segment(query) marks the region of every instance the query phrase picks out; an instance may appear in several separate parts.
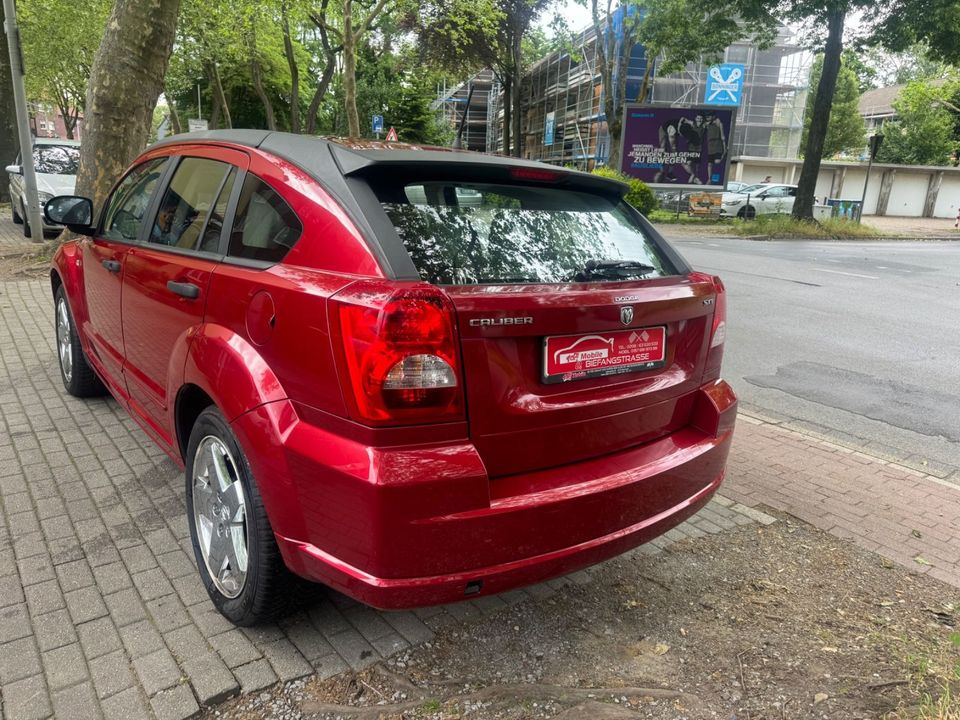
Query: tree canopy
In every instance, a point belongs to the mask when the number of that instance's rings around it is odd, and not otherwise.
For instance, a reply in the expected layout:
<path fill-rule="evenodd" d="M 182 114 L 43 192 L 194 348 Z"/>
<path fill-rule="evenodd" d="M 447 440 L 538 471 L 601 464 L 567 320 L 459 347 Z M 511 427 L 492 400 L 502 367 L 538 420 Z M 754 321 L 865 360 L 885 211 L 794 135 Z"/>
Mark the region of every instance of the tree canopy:
<path fill-rule="evenodd" d="M 960 79 L 954 79 L 946 83 L 936 84 L 926 81 L 911 82 L 902 89 L 893 104 L 897 112 L 897 119 L 883 124 L 884 140 L 877 158 L 882 162 L 902 164 L 937 165 L 955 164 L 960 146 L 960 113 L 950 109 L 943 101 L 956 106 L 960 99 Z"/>
<path fill-rule="evenodd" d="M 823 156 L 829 158 L 843 153 L 858 154 L 866 148 L 865 123 L 859 111 L 860 90 L 857 75 L 847 64 L 844 57 L 837 79 L 837 85 L 834 95 L 823 150 Z M 823 59 L 821 55 L 815 59 L 811 72 L 810 85 L 811 91 L 808 96 L 804 118 L 804 127 L 801 142 L 801 148 L 806 146 L 813 110 L 813 102 L 822 73 Z"/>

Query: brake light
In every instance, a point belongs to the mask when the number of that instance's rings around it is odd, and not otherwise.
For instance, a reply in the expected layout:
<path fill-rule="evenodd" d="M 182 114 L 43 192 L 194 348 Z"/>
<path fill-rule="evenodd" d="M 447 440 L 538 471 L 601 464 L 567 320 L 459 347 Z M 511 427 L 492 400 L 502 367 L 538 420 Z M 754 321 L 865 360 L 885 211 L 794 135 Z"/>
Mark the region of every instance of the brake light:
<path fill-rule="evenodd" d="M 512 167 L 509 174 L 515 179 L 530 180 L 544 182 L 557 182 L 565 176 L 563 172 L 535 168 L 523 167 Z"/>
<path fill-rule="evenodd" d="M 463 417 L 463 396 L 459 369 L 458 344 L 454 329 L 452 306 L 444 294 L 433 288 L 412 288 L 391 292 L 356 285 L 347 290 L 348 295 L 335 297 L 335 334 L 339 331 L 346 370 L 344 388 L 348 406 L 357 421 L 373 425 L 407 424 L 456 420 Z"/>
<path fill-rule="evenodd" d="M 716 292 L 714 304 L 714 313 L 709 347 L 706 360 L 704 376 L 704 382 L 719 378 L 723 355 L 726 333 L 726 297 L 725 288 L 720 277 L 714 276 L 711 279 Z"/>

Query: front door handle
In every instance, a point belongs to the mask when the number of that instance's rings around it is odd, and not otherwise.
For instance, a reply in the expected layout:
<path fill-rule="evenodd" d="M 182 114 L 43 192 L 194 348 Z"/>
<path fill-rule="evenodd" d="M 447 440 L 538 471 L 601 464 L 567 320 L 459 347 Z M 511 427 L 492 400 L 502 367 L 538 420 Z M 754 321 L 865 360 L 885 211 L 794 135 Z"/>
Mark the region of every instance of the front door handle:
<path fill-rule="evenodd" d="M 107 259 L 102 261 L 102 266 L 112 273 L 119 273 L 121 269 L 121 262 L 114 260 Z"/>
<path fill-rule="evenodd" d="M 188 299 L 195 299 L 199 297 L 200 293 L 200 288 L 196 285 L 192 283 L 183 283 L 172 281 L 167 281 L 167 288 L 173 293 Z"/>

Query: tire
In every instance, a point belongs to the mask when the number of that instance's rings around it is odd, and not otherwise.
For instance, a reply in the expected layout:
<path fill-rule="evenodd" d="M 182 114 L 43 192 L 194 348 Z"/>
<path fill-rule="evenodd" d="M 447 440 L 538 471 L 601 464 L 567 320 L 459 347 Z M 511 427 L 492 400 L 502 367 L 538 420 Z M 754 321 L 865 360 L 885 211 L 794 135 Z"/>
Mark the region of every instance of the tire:
<path fill-rule="evenodd" d="M 32 233 L 27 216 L 25 209 L 21 202 L 21 212 L 23 216 L 22 230 L 24 238 L 32 238 Z"/>
<path fill-rule="evenodd" d="M 16 204 L 11 200 L 11 210 L 13 223 L 18 225 L 23 223 L 23 219 L 18 213 L 16 209 Z"/>
<path fill-rule="evenodd" d="M 200 413 L 191 431 L 187 448 L 185 479 L 187 514 L 194 554 L 201 578 L 211 600 L 221 614 L 237 626 L 249 626 L 269 622 L 289 609 L 296 581 L 283 562 L 265 509 L 246 457 L 229 425 L 217 408 L 210 406 Z"/>
<path fill-rule="evenodd" d="M 756 209 L 752 206 L 747 206 L 739 210 L 738 214 L 738 218 L 743 219 L 752 219 L 756 217 Z"/>
<path fill-rule="evenodd" d="M 100 396 L 106 394 L 106 388 L 89 364 L 82 348 L 71 311 L 62 285 L 55 293 L 55 321 L 56 343 L 61 378 L 67 392 L 74 397 L 82 398 Z"/>

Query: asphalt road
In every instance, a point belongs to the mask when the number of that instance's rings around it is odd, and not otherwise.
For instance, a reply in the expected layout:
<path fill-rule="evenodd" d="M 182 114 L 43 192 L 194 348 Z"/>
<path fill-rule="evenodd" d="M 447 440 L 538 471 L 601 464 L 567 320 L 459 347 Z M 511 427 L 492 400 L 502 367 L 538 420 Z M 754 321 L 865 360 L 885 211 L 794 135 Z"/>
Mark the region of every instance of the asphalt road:
<path fill-rule="evenodd" d="M 960 242 L 833 243 L 825 242 L 760 242 L 722 238 L 685 237 L 666 229 L 666 234 L 696 268 L 722 276 L 728 291 L 728 332 L 723 372 L 738 392 L 744 407 L 898 460 L 935 475 L 960 483 Z"/>

